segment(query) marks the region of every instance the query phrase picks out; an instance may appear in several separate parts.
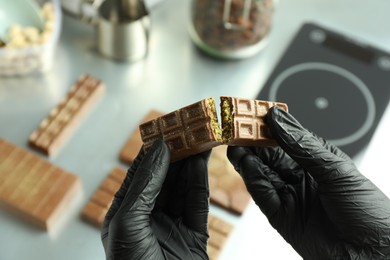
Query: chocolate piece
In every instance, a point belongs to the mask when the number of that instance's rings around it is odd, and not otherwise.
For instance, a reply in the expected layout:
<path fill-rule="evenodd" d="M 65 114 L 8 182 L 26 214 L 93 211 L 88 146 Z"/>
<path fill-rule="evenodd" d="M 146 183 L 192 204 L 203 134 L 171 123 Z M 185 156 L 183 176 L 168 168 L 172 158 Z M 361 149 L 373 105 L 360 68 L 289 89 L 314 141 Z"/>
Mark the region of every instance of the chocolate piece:
<path fill-rule="evenodd" d="M 226 155 L 227 146 L 219 146 L 214 148 L 213 148 L 209 162 L 208 168 L 209 170 L 209 178 L 210 200 L 213 204 L 217 205 L 237 215 L 241 215 L 249 204 L 251 198 L 242 179 L 229 161 Z"/>
<path fill-rule="evenodd" d="M 134 161 L 139 152 L 141 148 L 143 143 L 141 137 L 140 131 L 138 127 L 137 127 L 131 135 L 124 146 L 120 152 L 120 159 L 124 162 L 130 164 Z M 141 124 L 154 119 L 158 117 L 163 116 L 163 113 L 155 110 L 151 110 L 141 121 Z"/>
<path fill-rule="evenodd" d="M 81 215 L 83 220 L 99 228 L 101 227 L 104 221 L 106 213 L 107 213 L 108 209 L 94 202 L 91 201 L 87 203 L 87 204 L 84 208 Z"/>
<path fill-rule="evenodd" d="M 288 112 L 288 108 L 286 104 L 277 102 L 270 102 L 266 101 L 245 99 L 244 98 L 226 97 L 224 96 L 220 97 L 223 139 L 227 145 L 246 146 L 273 146 L 277 144 L 275 140 L 273 139 L 264 119 L 269 109 L 273 106 L 277 105 Z"/>
<path fill-rule="evenodd" d="M 91 224 L 95 226 L 100 228 L 102 225 L 106 214 L 111 205 L 113 199 L 115 194 L 119 189 L 121 187 L 122 183 L 126 176 L 126 171 L 119 167 L 115 167 L 103 181 L 84 208 L 81 214 L 82 219 Z"/>
<path fill-rule="evenodd" d="M 105 88 L 101 81 L 98 80 L 89 75 L 83 75 L 70 90 L 64 100 L 51 111 L 47 118 L 44 119 L 36 130 L 30 135 L 29 142 L 30 146 L 50 156 L 57 152 L 82 119 L 90 109 L 94 103 L 96 103 L 103 92 Z"/>
<path fill-rule="evenodd" d="M 233 229 L 233 226 L 227 222 L 220 218 L 209 214 L 208 222 L 208 226 L 209 238 L 208 243 L 207 250 L 210 260 L 216 260 L 223 249 L 226 242 Z"/>
<path fill-rule="evenodd" d="M 61 169 L 33 154 L 5 141 L 0 139 L 0 201 L 11 211 L 16 213 L 30 222 L 41 228 L 48 230 L 54 225 L 57 220 L 64 212 L 69 203 L 81 187 L 79 178 Z"/>
<path fill-rule="evenodd" d="M 163 139 L 168 146 L 171 152 L 171 161 L 176 161 L 184 158 L 210 149 L 221 144 L 222 140 L 216 112 L 215 103 L 214 98 L 207 98 L 195 103 L 162 116 L 140 125 L 140 129 L 141 137 L 144 143 L 144 149 L 147 150 L 153 143 L 156 139 Z"/>

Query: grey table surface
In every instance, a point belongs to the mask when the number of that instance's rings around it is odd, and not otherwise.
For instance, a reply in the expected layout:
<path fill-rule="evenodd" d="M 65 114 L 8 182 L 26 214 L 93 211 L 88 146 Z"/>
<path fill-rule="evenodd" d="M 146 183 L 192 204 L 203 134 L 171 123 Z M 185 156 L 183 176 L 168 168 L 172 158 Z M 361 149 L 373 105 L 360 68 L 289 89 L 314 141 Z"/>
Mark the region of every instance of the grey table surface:
<path fill-rule="evenodd" d="M 0 208 L 0 258 L 5 260 L 36 259 L 104 259 L 99 230 L 83 222 L 79 216 L 82 209 L 107 173 L 115 166 L 128 167 L 119 162 L 118 153 L 142 117 L 152 108 L 168 112 L 201 99 L 211 96 L 229 95 L 254 98 L 296 32 L 305 21 L 312 21 L 327 26 L 390 52 L 390 0 L 367 1 L 363 0 L 280 0 L 275 11 L 273 28 L 266 49 L 251 58 L 238 61 L 224 61 L 213 59 L 199 52 L 192 43 L 187 30 L 190 4 L 189 0 L 167 0 L 154 8 L 151 13 L 152 25 L 149 54 L 146 59 L 135 63 L 120 63 L 103 58 L 97 53 L 94 28 L 64 14 L 61 37 L 58 45 L 52 70 L 44 75 L 19 78 L 0 78 L 0 137 L 27 149 L 27 139 L 40 122 L 65 94 L 81 74 L 89 73 L 103 80 L 107 88 L 104 96 L 83 121 L 57 156 L 48 160 L 74 173 L 81 178 L 83 192 L 72 204 L 69 211 L 49 234 L 36 229 Z M 299 255 L 272 229 L 255 204 L 251 202 L 244 214 L 239 218 L 211 205 L 210 212 L 233 224 L 235 228 L 221 255 L 220 260 L 240 259 L 300 259 Z M 363 173 L 374 181 L 386 194 L 390 195 L 389 177 L 387 164 L 390 124 L 390 112 L 388 107 L 370 144 L 355 160 Z"/>

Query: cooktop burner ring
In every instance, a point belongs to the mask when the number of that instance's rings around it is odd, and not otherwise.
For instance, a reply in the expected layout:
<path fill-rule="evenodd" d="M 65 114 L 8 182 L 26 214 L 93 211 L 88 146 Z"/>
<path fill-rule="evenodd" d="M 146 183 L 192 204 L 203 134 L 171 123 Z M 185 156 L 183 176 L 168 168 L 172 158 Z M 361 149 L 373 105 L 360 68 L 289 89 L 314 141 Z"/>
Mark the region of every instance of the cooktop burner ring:
<path fill-rule="evenodd" d="M 354 74 L 344 68 L 331 64 L 319 62 L 309 62 L 297 64 L 286 69 L 277 76 L 270 86 L 269 95 L 269 100 L 278 100 L 278 92 L 283 83 L 291 76 L 295 74 L 312 70 L 330 72 L 342 77 L 357 87 L 365 99 L 367 107 L 367 116 L 362 126 L 354 132 L 348 136 L 329 140 L 331 142 L 337 146 L 347 145 L 356 141 L 363 137 L 371 128 L 374 125 L 376 113 L 376 107 L 374 99 L 369 89 L 365 83 Z M 315 100 L 316 106 L 320 109 L 326 109 L 328 104 L 326 99 L 319 97 Z"/>

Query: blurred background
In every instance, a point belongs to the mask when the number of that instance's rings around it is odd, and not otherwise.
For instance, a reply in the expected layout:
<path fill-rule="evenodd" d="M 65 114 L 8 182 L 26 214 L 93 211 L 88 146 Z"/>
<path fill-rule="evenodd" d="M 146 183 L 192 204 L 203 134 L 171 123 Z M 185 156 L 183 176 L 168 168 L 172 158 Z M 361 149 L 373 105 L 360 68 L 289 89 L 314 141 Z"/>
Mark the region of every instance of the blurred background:
<path fill-rule="evenodd" d="M 60 101 L 82 74 L 90 74 L 106 84 L 106 90 L 102 98 L 74 132 L 56 157 L 40 156 L 80 177 L 82 184 L 82 193 L 70 207 L 63 222 L 50 233 L 38 230 L 0 208 L 0 258 L 5 260 L 22 259 L 105 259 L 99 229 L 84 222 L 80 217 L 80 212 L 112 168 L 118 165 L 125 169 L 129 166 L 119 160 L 118 153 L 146 114 L 152 109 L 169 112 L 208 97 L 233 96 L 287 102 L 291 111 L 303 124 L 341 147 L 353 158 L 360 170 L 389 196 L 390 190 L 386 159 L 387 148 L 390 144 L 390 112 L 388 106 L 390 95 L 390 2 L 386 0 L 276 0 L 203 0 L 95 1 L 72 0 L 54 1 L 36 1 L 34 7 L 27 6 L 27 0 L 21 1 L 19 6 L 11 6 L 10 1 L 0 0 L 0 24 L 7 25 L 0 28 L 0 137 L 32 152 L 27 143 L 29 137 L 39 124 Z M 212 204 L 209 212 L 229 223 L 234 227 L 219 255 L 219 260 L 246 259 L 301 259 L 270 225 L 252 200 L 242 215 L 233 214 Z M 36 6 L 41 20 L 19 18 L 30 16 Z M 24 28 L 33 26 L 38 32 Z"/>

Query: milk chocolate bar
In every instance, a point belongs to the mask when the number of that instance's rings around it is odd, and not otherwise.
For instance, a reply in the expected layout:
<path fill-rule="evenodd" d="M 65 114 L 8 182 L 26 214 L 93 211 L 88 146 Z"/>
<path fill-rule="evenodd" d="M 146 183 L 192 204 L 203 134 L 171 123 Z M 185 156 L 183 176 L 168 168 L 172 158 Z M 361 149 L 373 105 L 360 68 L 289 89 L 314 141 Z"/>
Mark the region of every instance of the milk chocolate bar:
<path fill-rule="evenodd" d="M 267 113 L 271 107 L 276 105 L 288 112 L 288 108 L 285 103 L 264 101 L 222 96 L 220 105 L 221 107 L 222 129 L 224 142 L 228 145 L 253 146 L 272 146 L 276 145 L 276 141 L 272 137 L 269 129 L 264 120 Z"/>
<path fill-rule="evenodd" d="M 213 204 L 223 208 L 237 215 L 241 215 L 247 207 L 251 198 L 242 179 L 229 161 L 226 155 L 227 150 L 227 146 L 219 146 L 212 149 L 212 151 L 208 165 L 209 177 L 210 200 Z"/>
<path fill-rule="evenodd" d="M 210 260 L 217 260 L 227 241 L 233 229 L 233 225 L 216 216 L 209 214 L 208 223 L 209 240 L 208 241 L 207 252 Z"/>
<path fill-rule="evenodd" d="M 43 229 L 49 230 L 54 225 L 57 220 L 65 211 L 69 203 L 81 188 L 80 182 L 78 177 L 60 168 L 55 166 L 49 162 L 4 140 L 0 139 L 0 200 L 6 208 L 24 218 L 28 221 Z"/>
<path fill-rule="evenodd" d="M 110 173 L 102 182 L 82 211 L 81 216 L 85 221 L 95 226 L 100 228 L 104 221 L 105 216 L 107 212 L 110 207 L 115 194 L 120 188 L 122 183 L 126 176 L 126 171 L 119 167 L 115 167 Z"/>
<path fill-rule="evenodd" d="M 30 146 L 45 154 L 50 156 L 54 154 L 58 151 L 69 136 L 75 129 L 85 115 L 98 100 L 102 94 L 105 88 L 102 82 L 89 75 L 83 75 L 75 84 L 71 89 L 66 96 L 50 113 L 40 124 L 38 128 L 30 135 L 29 142 Z"/>
<path fill-rule="evenodd" d="M 171 152 L 171 160 L 175 161 L 208 150 L 221 144 L 248 146 L 272 146 L 276 145 L 276 141 L 272 138 L 270 131 L 264 120 L 267 113 L 271 107 L 276 105 L 287 111 L 289 110 L 285 103 L 264 101 L 222 96 L 220 99 L 222 127 L 219 126 L 214 99 L 210 98 L 204 99 L 198 102 L 147 122 L 140 125 L 140 131 L 145 151 L 149 148 L 155 140 L 162 139 L 166 142 Z"/>
<path fill-rule="evenodd" d="M 138 126 L 130 136 L 126 143 L 121 150 L 119 156 L 122 161 L 129 164 L 133 163 L 141 148 L 143 143 L 141 137 L 140 131 Z M 141 123 L 144 123 L 164 115 L 163 113 L 156 110 L 151 110 L 141 121 Z"/>
<path fill-rule="evenodd" d="M 141 138 L 144 143 L 144 149 L 148 150 L 155 140 L 159 139 L 163 139 L 168 146 L 171 152 L 171 161 L 176 161 L 184 158 L 210 149 L 222 143 L 221 133 L 216 112 L 215 102 L 213 98 L 207 98 L 195 103 L 172 112 L 140 125 Z"/>

